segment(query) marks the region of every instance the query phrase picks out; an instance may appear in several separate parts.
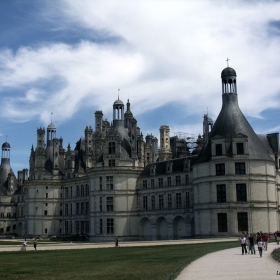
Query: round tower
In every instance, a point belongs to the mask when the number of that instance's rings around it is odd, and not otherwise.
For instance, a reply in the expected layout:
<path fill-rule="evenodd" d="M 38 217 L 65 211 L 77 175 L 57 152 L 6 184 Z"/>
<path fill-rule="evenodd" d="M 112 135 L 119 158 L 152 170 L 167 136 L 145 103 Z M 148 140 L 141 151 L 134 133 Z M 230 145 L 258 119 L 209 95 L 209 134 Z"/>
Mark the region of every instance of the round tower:
<path fill-rule="evenodd" d="M 124 103 L 119 99 L 115 101 L 113 105 L 113 125 L 116 126 L 124 126 Z"/>
<path fill-rule="evenodd" d="M 47 143 L 49 146 L 49 141 L 54 140 L 52 139 L 56 138 L 56 127 L 52 122 L 48 125 L 47 130 Z"/>

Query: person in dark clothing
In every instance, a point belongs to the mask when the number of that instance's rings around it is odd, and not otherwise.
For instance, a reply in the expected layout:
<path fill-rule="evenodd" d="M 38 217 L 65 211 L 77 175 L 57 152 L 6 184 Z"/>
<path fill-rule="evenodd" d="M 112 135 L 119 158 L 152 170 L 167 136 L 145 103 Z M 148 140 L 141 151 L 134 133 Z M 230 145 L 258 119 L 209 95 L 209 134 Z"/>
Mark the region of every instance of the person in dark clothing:
<path fill-rule="evenodd" d="M 119 247 L 118 242 L 118 238 L 115 238 L 115 247 Z"/>
<path fill-rule="evenodd" d="M 255 254 L 255 240 L 252 233 L 251 235 L 250 233 L 249 242 L 249 252 L 251 252 L 251 254 Z"/>

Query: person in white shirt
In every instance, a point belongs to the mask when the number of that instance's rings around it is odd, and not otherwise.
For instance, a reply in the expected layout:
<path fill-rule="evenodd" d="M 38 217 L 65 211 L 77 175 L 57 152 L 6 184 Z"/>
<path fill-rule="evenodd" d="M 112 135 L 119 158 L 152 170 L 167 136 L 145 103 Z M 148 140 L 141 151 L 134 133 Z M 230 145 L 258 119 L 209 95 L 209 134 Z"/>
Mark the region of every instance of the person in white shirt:
<path fill-rule="evenodd" d="M 263 243 L 262 239 L 261 237 L 258 243 L 258 248 L 260 256 L 261 257 L 262 257 Z"/>
<path fill-rule="evenodd" d="M 246 238 L 244 234 L 243 233 L 239 240 L 241 245 L 242 251 L 242 256 L 244 253 L 245 251 L 245 254 L 247 254 L 246 243 Z"/>

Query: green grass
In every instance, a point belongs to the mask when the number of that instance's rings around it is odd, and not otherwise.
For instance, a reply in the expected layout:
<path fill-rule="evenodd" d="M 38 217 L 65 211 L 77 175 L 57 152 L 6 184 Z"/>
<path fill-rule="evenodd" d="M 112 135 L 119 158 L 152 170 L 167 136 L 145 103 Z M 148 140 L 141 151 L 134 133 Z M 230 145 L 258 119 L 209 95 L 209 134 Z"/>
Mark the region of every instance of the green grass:
<path fill-rule="evenodd" d="M 23 241 L 0 241 L 0 245 L 18 245 L 23 243 Z"/>
<path fill-rule="evenodd" d="M 220 243 L 210 243 L 186 245 L 173 245 L 142 247 L 127 247 L 96 249 L 74 250 L 68 250 L 12 252 L 2 252 L 0 255 L 0 279 L 65 279 L 100 279 L 104 280 L 115 279 L 125 280 L 148 279 L 174 279 L 182 269 L 194 260 L 208 253 L 220 250 L 239 246 L 238 242 L 224 242 Z"/>
<path fill-rule="evenodd" d="M 280 262 L 280 249 L 276 249 L 274 250 L 273 250 L 271 254 L 273 258 L 279 262 Z"/>

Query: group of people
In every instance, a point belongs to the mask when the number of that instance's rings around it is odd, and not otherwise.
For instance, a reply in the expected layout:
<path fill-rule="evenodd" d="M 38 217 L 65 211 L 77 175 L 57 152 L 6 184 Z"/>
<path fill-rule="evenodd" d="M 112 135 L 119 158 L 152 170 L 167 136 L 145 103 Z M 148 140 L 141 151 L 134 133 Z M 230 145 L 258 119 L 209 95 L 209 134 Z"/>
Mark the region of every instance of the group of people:
<path fill-rule="evenodd" d="M 248 232 L 246 233 L 242 233 L 242 234 L 239 240 L 241 245 L 242 251 L 242 255 L 245 254 L 256 254 L 255 249 L 255 244 L 257 244 L 260 257 L 262 257 L 262 255 L 263 251 L 267 251 L 269 236 L 267 233 L 258 232 L 257 234 L 249 234 Z"/>
<path fill-rule="evenodd" d="M 22 246 L 21 250 L 24 251 L 26 251 L 27 245 L 27 240 L 25 239 Z M 35 250 L 37 250 L 37 246 L 38 240 L 39 239 L 35 238 L 33 244 Z"/>

